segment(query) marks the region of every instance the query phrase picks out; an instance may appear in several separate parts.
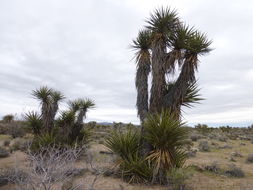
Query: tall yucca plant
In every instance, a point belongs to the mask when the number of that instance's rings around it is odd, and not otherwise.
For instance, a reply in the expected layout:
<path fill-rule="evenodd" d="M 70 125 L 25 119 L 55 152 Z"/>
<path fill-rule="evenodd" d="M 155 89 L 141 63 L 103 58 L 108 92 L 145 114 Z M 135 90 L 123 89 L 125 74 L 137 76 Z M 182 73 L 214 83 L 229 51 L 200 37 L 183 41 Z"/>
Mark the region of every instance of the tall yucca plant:
<path fill-rule="evenodd" d="M 136 74 L 135 83 L 137 91 L 137 100 L 136 104 L 138 112 L 141 122 L 143 122 L 148 112 L 149 106 L 148 99 L 149 101 L 148 90 L 148 77 L 150 72 L 151 62 L 150 57 L 151 59 L 150 51 L 151 39 L 151 32 L 148 30 L 144 30 L 140 31 L 138 36 L 136 40 L 133 41 L 133 43 L 132 47 L 137 51 L 136 54 L 137 71 Z"/>
<path fill-rule="evenodd" d="M 177 26 L 179 22 L 176 11 L 166 8 L 163 8 L 155 10 L 154 14 L 151 14 L 150 19 L 146 21 L 148 24 L 147 28 L 151 31 L 152 35 L 151 36 L 151 47 L 152 55 L 151 59 L 152 71 L 152 81 L 150 101 L 150 107 L 149 111 L 152 113 L 156 113 L 161 111 L 162 105 L 162 98 L 164 95 L 164 88 L 166 84 L 166 80 L 165 76 L 166 70 L 164 62 L 166 55 L 166 50 L 168 42 L 168 37 L 173 33 Z"/>
<path fill-rule="evenodd" d="M 149 115 L 147 119 L 144 124 L 144 127 L 146 132 L 144 137 L 147 142 L 152 146 L 152 150 L 149 153 L 146 159 L 150 161 L 154 165 L 154 169 L 153 173 L 154 180 L 158 180 L 160 183 L 164 183 L 166 179 L 165 173 L 170 169 L 176 167 L 182 167 L 184 163 L 186 158 L 186 154 L 183 150 L 183 146 L 185 145 L 185 141 L 188 137 L 187 136 L 187 130 L 183 127 L 184 123 L 181 122 L 173 117 L 169 111 L 164 111 L 160 114 Z"/>
<path fill-rule="evenodd" d="M 43 129 L 47 131 L 50 131 L 52 126 L 50 126 L 51 113 L 52 105 L 51 97 L 52 89 L 47 87 L 48 86 L 44 86 L 32 91 L 32 95 L 37 99 L 41 101 L 41 115 L 43 123 Z"/>
<path fill-rule="evenodd" d="M 148 82 L 138 84 L 137 93 L 137 106 L 138 112 L 141 122 L 143 122 L 146 114 L 140 114 L 140 110 L 143 110 L 148 107 L 148 113 L 160 113 L 164 109 L 169 109 L 173 112 L 181 109 L 182 101 L 186 95 L 188 89 L 195 80 L 195 73 L 198 67 L 198 59 L 200 55 L 203 55 L 211 51 L 210 47 L 211 43 L 207 38 L 205 34 L 203 34 L 180 21 L 176 11 L 171 9 L 163 7 L 155 10 L 147 21 L 147 25 L 146 28 L 150 34 L 149 41 L 149 51 L 152 77 L 150 95 L 146 95 L 141 97 L 150 97 L 148 104 L 139 97 L 140 89 L 145 89 Z M 166 88 L 168 83 L 175 79 L 175 71 L 177 65 L 179 69 L 179 76 L 169 92 Z M 136 78 L 138 75 L 138 66 L 137 68 Z"/>
<path fill-rule="evenodd" d="M 91 109 L 95 108 L 95 104 L 93 100 L 86 98 L 87 99 L 83 99 L 80 98 L 69 102 L 69 106 L 70 110 L 78 114 L 77 119 L 77 124 L 83 124 L 83 120 L 86 116 L 87 113 L 89 109 Z"/>
<path fill-rule="evenodd" d="M 56 114 L 58 110 L 58 105 L 60 101 L 64 99 L 64 95 L 60 92 L 59 92 L 45 86 L 43 87 L 42 87 L 33 91 L 32 94 L 35 98 L 41 101 L 41 114 L 43 125 L 43 129 L 48 132 L 51 132 L 53 127 L 54 127 L 54 121 Z"/>

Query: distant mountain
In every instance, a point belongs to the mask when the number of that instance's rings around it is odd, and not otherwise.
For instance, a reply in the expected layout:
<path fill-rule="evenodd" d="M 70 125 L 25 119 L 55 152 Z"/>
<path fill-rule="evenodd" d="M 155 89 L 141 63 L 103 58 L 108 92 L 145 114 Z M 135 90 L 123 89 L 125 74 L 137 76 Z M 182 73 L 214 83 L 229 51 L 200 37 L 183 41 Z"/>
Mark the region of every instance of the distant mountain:
<path fill-rule="evenodd" d="M 96 124 L 103 125 L 112 126 L 113 124 L 114 123 L 106 122 L 99 122 Z"/>

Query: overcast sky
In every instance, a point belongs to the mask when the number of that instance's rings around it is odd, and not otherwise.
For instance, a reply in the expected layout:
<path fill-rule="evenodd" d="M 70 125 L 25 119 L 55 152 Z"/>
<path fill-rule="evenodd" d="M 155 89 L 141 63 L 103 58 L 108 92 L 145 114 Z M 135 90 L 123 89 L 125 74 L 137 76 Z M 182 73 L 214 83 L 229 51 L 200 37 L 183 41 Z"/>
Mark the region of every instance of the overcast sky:
<path fill-rule="evenodd" d="M 194 108 L 185 110 L 184 117 L 189 124 L 206 123 L 214 126 L 228 124 L 236 126 L 246 126 L 253 123 L 253 56 L 252 52 L 253 40 L 253 2 L 249 0 L 204 0 L 100 0 L 0 0 L 0 117 L 11 112 L 19 117 L 21 113 L 40 108 L 38 102 L 32 98 L 30 94 L 32 90 L 44 85 L 54 88 L 63 92 L 69 100 L 81 97 L 88 97 L 96 101 L 96 108 L 88 113 L 88 120 L 103 121 L 116 121 L 138 123 L 135 106 L 136 94 L 134 82 L 135 74 L 135 63 L 133 59 L 134 53 L 129 47 L 132 40 L 136 37 L 138 32 L 145 24 L 145 20 L 154 9 L 162 6 L 169 6 L 176 9 L 184 22 L 206 33 L 213 42 L 212 46 L 214 50 L 209 54 L 200 58 L 199 71 L 197 75 L 201 89 L 201 93 L 205 100 Z"/>

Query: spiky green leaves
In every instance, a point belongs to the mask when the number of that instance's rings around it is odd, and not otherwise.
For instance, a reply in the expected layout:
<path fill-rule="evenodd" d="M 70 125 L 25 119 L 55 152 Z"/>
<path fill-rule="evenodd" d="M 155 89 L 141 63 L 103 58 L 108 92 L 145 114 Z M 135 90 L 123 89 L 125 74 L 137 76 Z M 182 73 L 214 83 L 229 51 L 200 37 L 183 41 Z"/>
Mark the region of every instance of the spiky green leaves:
<path fill-rule="evenodd" d="M 191 37 L 194 33 L 194 28 L 190 28 L 190 27 L 184 24 L 182 24 L 176 28 L 175 32 L 171 34 L 171 36 L 169 38 L 169 45 L 174 48 L 172 49 L 178 50 L 182 50 L 187 48 L 188 44 L 188 42 Z"/>
<path fill-rule="evenodd" d="M 202 100 L 203 100 L 205 99 L 201 98 L 199 92 L 200 90 L 197 85 L 197 82 L 196 81 L 194 82 L 188 87 L 185 95 L 183 99 L 181 104 L 186 107 L 190 108 L 194 106 L 192 105 L 198 103 Z"/>
<path fill-rule="evenodd" d="M 42 87 L 41 87 L 38 89 L 32 91 L 32 95 L 36 98 L 42 101 L 43 102 L 48 102 L 49 100 L 50 95 L 51 97 L 52 89 L 47 87 L 48 86 L 44 86 Z"/>
<path fill-rule="evenodd" d="M 187 54 L 188 55 L 196 54 L 197 55 L 202 55 L 211 51 L 211 48 L 209 46 L 211 45 L 212 41 L 208 40 L 207 35 L 198 31 L 195 31 L 190 37 L 188 40 L 186 48 Z"/>
<path fill-rule="evenodd" d="M 51 88 L 46 87 L 48 86 L 44 86 L 32 91 L 32 95 L 36 98 L 40 100 L 45 103 L 48 103 L 57 102 L 64 99 L 65 98 L 63 94 L 59 91 L 54 90 Z"/>
<path fill-rule="evenodd" d="M 151 34 L 152 33 L 148 30 L 143 30 L 139 31 L 139 32 L 138 36 L 135 41 L 134 39 L 133 41 L 133 45 L 131 47 L 137 50 L 137 51 L 144 50 L 149 50 L 150 48 L 151 38 L 150 40 Z"/>
<path fill-rule="evenodd" d="M 69 104 L 69 108 L 73 111 L 75 112 L 79 110 L 83 110 L 85 111 L 89 109 L 95 108 L 95 104 L 93 100 L 87 98 L 85 99 L 78 98 L 80 99 L 73 100 L 75 101 L 71 101 L 67 104 Z"/>
<path fill-rule="evenodd" d="M 36 112 L 32 111 L 25 114 L 25 119 L 27 123 L 27 126 L 32 129 L 34 134 L 36 135 L 40 135 L 43 124 L 42 120 L 41 115 L 40 115 Z"/>
<path fill-rule="evenodd" d="M 59 126 L 62 126 L 67 125 L 72 126 L 74 123 L 76 118 L 75 116 L 75 112 L 73 111 L 65 111 L 61 112 L 61 113 L 57 122 Z"/>
<path fill-rule="evenodd" d="M 114 130 L 108 137 L 105 142 L 105 146 L 115 154 L 119 157 L 119 159 L 118 164 L 121 171 L 121 174 L 129 183 L 134 182 L 134 183 L 145 182 L 151 180 L 152 176 L 152 169 L 149 164 L 139 153 L 140 149 L 141 149 L 140 140 L 141 136 L 140 135 L 140 131 L 130 130 L 123 132 L 118 130 Z"/>
<path fill-rule="evenodd" d="M 173 33 L 179 23 L 179 18 L 178 20 L 177 12 L 174 10 L 169 9 L 171 8 L 165 8 L 161 7 L 163 8 L 157 9 L 155 10 L 153 14 L 150 15 L 150 19 L 146 21 L 148 24 L 147 28 L 152 31 L 153 35 L 156 35 L 153 37 L 158 37 L 157 35 L 161 36 L 159 37 L 164 37 L 169 35 Z"/>
<path fill-rule="evenodd" d="M 65 97 L 60 91 L 54 91 L 54 89 L 51 93 L 51 96 L 54 102 L 57 102 L 66 98 Z"/>
<path fill-rule="evenodd" d="M 202 96 L 199 93 L 200 89 L 199 89 L 196 81 L 192 83 L 188 86 L 188 87 L 184 96 L 185 97 L 182 97 L 180 102 L 178 102 L 180 106 L 181 105 L 190 108 L 194 106 L 192 105 L 198 103 L 202 100 L 205 100 L 199 96 Z M 175 85 L 175 82 L 172 82 L 167 84 L 165 90 L 166 88 L 166 94 L 167 94 L 172 90 L 174 85 Z"/>
<path fill-rule="evenodd" d="M 119 167 L 122 172 L 122 176 L 126 177 L 130 181 L 152 181 L 155 183 L 167 183 L 165 173 L 173 168 L 182 167 L 186 159 L 186 155 L 183 149 L 187 138 L 187 133 L 186 128 L 183 127 L 184 124 L 172 117 L 169 112 L 162 112 L 162 115 L 150 115 L 144 123 L 144 133 L 140 133 L 140 131 L 129 130 L 125 132 L 121 131 L 113 131 L 108 137 L 104 145 L 108 148 L 120 158 L 118 163 Z M 143 140 L 146 140 L 153 147 L 145 155 L 141 154 L 143 146 Z"/>
<path fill-rule="evenodd" d="M 174 119 L 170 112 L 164 111 L 160 114 L 150 115 L 144 124 L 145 135 L 144 137 L 147 142 L 154 148 L 149 154 L 150 155 L 146 158 L 155 164 L 155 174 L 157 174 L 163 170 L 168 170 L 174 167 L 181 167 L 186 159 L 186 155 L 182 148 L 185 144 L 185 140 L 187 139 L 187 132 L 185 128 L 183 128 L 184 123 L 182 123 L 178 120 Z"/>
<path fill-rule="evenodd" d="M 136 154 L 138 154 L 139 148 L 140 137 L 140 133 L 136 131 L 128 130 L 128 131 L 124 133 L 125 132 L 114 130 L 106 140 L 105 142 L 105 146 L 111 150 L 111 151 L 119 156 L 123 159 L 125 160 L 129 160 Z"/>

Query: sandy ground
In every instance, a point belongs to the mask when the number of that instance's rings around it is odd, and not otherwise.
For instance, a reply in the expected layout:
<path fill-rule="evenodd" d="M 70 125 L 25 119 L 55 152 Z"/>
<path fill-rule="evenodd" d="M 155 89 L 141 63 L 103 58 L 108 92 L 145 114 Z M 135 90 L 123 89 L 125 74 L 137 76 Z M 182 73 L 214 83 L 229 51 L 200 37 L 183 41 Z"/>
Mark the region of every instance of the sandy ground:
<path fill-rule="evenodd" d="M 197 156 L 188 160 L 186 165 L 197 165 L 201 167 L 210 164 L 216 160 L 221 168 L 225 168 L 230 164 L 234 164 L 242 169 L 245 173 L 245 178 L 233 178 L 225 176 L 218 175 L 213 173 L 205 172 L 194 172 L 191 178 L 187 180 L 187 184 L 194 190 L 253 190 L 253 164 L 246 163 L 246 158 L 249 153 L 253 152 L 253 145 L 248 141 L 231 140 L 225 143 L 217 141 L 214 142 L 220 145 L 228 144 L 232 146 L 232 149 L 218 149 L 212 148 L 210 152 L 197 152 Z M 169 188 L 159 186 L 154 186 L 131 184 L 126 183 L 122 181 L 122 179 L 118 178 L 99 176 L 96 180 L 94 186 L 95 190 L 157 190 L 164 190 Z M 98 152 L 102 150 L 104 151 L 107 149 L 101 144 L 93 144 L 88 151 L 93 155 L 93 166 L 96 168 L 101 169 L 113 167 L 113 159 L 111 155 L 101 154 Z M 25 166 L 25 153 L 18 151 L 16 151 L 9 156 L 10 157 L 0 159 L 0 168 L 17 167 L 21 167 Z M 82 184 L 82 187 L 79 189 L 88 189 L 93 182 L 96 176 L 88 172 L 82 176 L 75 178 L 73 184 Z M 236 158 L 236 162 L 229 161 L 230 153 L 235 151 L 240 152 L 244 156 L 240 158 Z M 77 167 L 84 168 L 90 168 L 83 160 L 79 160 L 76 164 Z M 14 190 L 14 185 L 8 185 L 0 188 L 0 190 Z M 197 143 L 194 143 L 194 146 L 197 147 Z M 240 145 L 242 141 L 245 145 Z"/>

